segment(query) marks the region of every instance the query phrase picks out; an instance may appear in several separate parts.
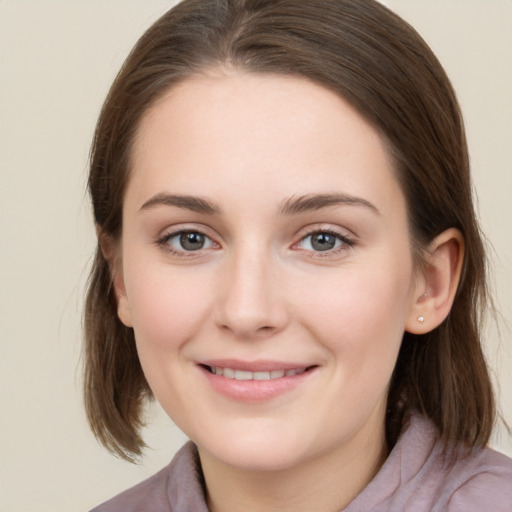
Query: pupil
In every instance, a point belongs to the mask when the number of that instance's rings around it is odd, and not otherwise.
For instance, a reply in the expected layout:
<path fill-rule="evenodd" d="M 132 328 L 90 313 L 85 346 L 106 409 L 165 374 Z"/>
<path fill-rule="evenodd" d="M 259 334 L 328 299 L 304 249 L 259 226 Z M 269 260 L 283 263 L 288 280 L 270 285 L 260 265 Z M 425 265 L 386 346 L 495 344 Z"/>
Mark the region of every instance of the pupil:
<path fill-rule="evenodd" d="M 205 237 L 201 233 L 189 232 L 187 233 L 182 233 L 180 237 L 180 243 L 183 249 L 191 251 L 195 250 L 199 250 L 204 247 Z"/>
<path fill-rule="evenodd" d="M 318 251 L 325 251 L 334 248 L 336 241 L 336 237 L 330 234 L 326 233 L 320 233 L 312 236 L 312 240 L 311 243 L 314 249 Z"/>

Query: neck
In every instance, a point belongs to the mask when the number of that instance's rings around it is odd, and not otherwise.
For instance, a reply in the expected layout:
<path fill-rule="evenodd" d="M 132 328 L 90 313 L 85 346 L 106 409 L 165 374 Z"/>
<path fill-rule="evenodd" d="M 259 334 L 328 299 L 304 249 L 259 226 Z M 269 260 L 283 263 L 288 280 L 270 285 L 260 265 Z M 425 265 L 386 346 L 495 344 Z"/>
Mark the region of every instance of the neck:
<path fill-rule="evenodd" d="M 245 512 L 310 512 L 314 510 L 325 512 L 338 512 L 343 509 L 361 492 L 377 473 L 387 456 L 387 450 L 383 427 L 380 435 L 366 435 L 363 431 L 347 445 L 329 451 L 290 468 L 270 471 L 257 471 L 240 469 L 226 464 L 199 447 L 199 453 L 206 484 L 208 508 L 212 512 L 237 512 L 241 510 Z"/>

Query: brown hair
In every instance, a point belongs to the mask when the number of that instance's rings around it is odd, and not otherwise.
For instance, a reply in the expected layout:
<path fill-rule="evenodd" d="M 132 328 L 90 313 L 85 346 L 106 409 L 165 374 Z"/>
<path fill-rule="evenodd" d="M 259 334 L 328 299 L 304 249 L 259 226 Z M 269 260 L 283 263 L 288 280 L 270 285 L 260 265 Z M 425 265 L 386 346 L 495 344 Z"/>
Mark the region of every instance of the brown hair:
<path fill-rule="evenodd" d="M 304 77 L 331 89 L 351 103 L 386 138 L 407 203 L 413 244 L 422 247 L 447 228 L 457 227 L 464 236 L 466 248 L 461 279 L 452 310 L 442 325 L 426 335 L 405 334 L 389 390 L 387 432 L 389 444 L 395 443 L 405 410 L 416 408 L 433 420 L 445 442 L 456 441 L 473 447 L 486 445 L 494 422 L 495 410 L 493 393 L 480 342 L 481 317 L 487 303 L 485 254 L 473 207 L 467 147 L 461 114 L 453 89 L 441 65 L 415 30 L 385 7 L 372 0 L 185 0 L 162 16 L 139 40 L 114 82 L 99 117 L 91 153 L 89 187 L 99 234 L 117 241 L 121 235 L 123 195 L 129 179 L 130 149 L 141 117 L 171 86 L 212 66 L 228 64 L 243 71 L 273 73 Z M 120 322 L 108 263 L 98 248 L 90 276 L 85 312 L 85 402 L 89 421 L 96 436 L 106 447 L 128 460 L 140 454 L 144 444 L 140 435 L 142 406 L 151 395 L 137 356 L 133 333 Z"/>

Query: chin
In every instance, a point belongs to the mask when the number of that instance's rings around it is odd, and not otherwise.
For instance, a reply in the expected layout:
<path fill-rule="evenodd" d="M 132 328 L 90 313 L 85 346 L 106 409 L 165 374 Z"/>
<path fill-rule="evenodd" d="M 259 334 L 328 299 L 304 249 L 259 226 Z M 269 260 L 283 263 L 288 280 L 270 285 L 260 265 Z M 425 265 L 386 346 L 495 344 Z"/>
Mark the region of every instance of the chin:
<path fill-rule="evenodd" d="M 302 461 L 308 458 L 305 448 L 305 442 L 304 438 L 289 432 L 280 434 L 277 428 L 273 433 L 264 428 L 260 428 L 256 431 L 227 435 L 218 442 L 212 442 L 212 437 L 203 443 L 197 443 L 201 451 L 207 452 L 211 456 L 225 464 L 242 471 L 261 472 L 276 471 L 289 469 L 297 465 Z"/>
<path fill-rule="evenodd" d="M 219 454 L 219 459 L 225 464 L 242 471 L 253 472 L 269 472 L 287 470 L 297 465 L 300 461 L 300 455 L 294 450 L 281 449 L 277 450 L 272 447 L 265 449 L 254 445 L 249 447 L 247 446 L 238 448 L 234 447 Z"/>

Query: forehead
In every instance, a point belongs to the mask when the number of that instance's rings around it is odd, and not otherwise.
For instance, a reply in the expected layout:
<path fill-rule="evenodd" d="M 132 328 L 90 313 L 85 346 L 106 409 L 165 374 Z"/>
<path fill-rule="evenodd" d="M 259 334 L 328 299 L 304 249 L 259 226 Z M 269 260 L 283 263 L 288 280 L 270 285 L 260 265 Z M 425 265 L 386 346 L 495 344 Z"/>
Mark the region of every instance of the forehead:
<path fill-rule="evenodd" d="M 249 73 L 223 68 L 211 70 L 206 74 L 190 77 L 173 86 L 154 103 L 143 116 L 139 124 L 138 135 L 135 145 L 135 151 L 148 130 L 160 128 L 173 117 L 180 120 L 180 126 L 176 126 L 173 135 L 177 136 L 187 127 L 192 127 L 196 135 L 215 134 L 211 129 L 231 131 L 233 137 L 237 127 L 263 128 L 266 133 L 277 130 L 280 134 L 313 131 L 320 128 L 326 138 L 328 130 L 334 136 L 339 135 L 342 128 L 346 138 L 364 131 L 368 137 L 381 141 L 381 137 L 357 111 L 344 99 L 329 89 L 302 77 L 260 73 Z M 262 134 L 259 130 L 253 132 L 253 139 Z"/>
<path fill-rule="evenodd" d="M 373 188 L 382 192 L 397 188 L 393 167 L 383 138 L 350 104 L 330 90 L 303 78 L 219 70 L 208 74 L 188 79 L 173 87 L 148 110 L 141 120 L 132 155 L 132 189 L 140 196 L 158 193 L 171 186 L 176 193 L 190 193 L 192 183 L 196 194 L 208 194 L 225 185 L 224 179 L 229 179 L 231 185 L 248 194 L 265 193 L 283 197 L 292 194 L 322 193 L 331 188 L 349 188 L 345 192 L 357 195 L 369 194 L 368 185 L 373 182 Z"/>

